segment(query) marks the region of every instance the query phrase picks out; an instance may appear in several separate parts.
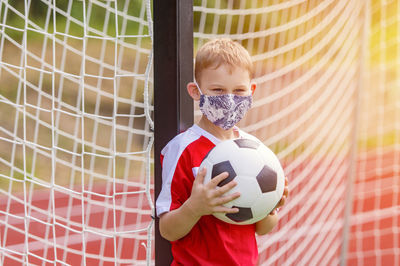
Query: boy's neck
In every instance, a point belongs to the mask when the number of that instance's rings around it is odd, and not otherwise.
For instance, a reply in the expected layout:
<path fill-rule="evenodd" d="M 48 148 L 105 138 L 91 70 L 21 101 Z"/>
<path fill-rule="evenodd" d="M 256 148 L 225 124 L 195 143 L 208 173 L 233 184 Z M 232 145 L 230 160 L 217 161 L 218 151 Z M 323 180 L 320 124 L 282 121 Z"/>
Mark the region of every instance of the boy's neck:
<path fill-rule="evenodd" d="M 198 123 L 198 127 L 199 126 L 216 137 L 222 141 L 225 140 L 237 138 L 239 137 L 238 132 L 232 128 L 228 130 L 225 130 L 215 125 L 210 121 L 203 115 Z"/>

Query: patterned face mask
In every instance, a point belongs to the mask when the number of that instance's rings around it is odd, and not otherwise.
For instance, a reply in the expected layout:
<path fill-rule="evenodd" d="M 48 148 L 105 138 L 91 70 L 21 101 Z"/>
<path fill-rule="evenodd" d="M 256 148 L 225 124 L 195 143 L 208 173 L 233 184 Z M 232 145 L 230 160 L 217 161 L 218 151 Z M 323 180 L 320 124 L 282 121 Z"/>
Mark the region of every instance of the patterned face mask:
<path fill-rule="evenodd" d="M 252 103 L 252 95 L 245 96 L 241 96 L 233 94 L 226 94 L 214 96 L 207 95 L 203 95 L 197 83 L 195 83 L 200 93 L 200 101 L 199 106 L 202 113 L 214 124 L 220 127 L 225 130 L 227 130 L 231 128 L 243 118 L 246 113 L 250 108 Z"/>

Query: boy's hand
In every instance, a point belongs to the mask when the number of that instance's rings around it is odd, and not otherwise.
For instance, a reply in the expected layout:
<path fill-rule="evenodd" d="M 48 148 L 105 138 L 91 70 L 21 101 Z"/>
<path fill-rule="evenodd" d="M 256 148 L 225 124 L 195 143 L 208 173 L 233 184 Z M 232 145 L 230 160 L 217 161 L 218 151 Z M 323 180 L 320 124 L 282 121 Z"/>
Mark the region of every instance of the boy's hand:
<path fill-rule="evenodd" d="M 274 210 L 273 210 L 263 219 L 257 222 L 256 223 L 256 233 L 259 235 L 263 235 L 268 233 L 275 227 L 278 222 L 277 210 L 275 209 L 282 207 L 285 203 L 289 193 L 288 186 L 288 180 L 285 176 L 285 186 L 283 195 L 281 199 Z"/>
<path fill-rule="evenodd" d="M 283 195 L 281 199 L 274 210 L 273 211 L 272 210 L 270 214 L 276 214 L 276 209 L 282 207 L 285 203 L 289 193 L 288 186 L 288 180 L 285 176 L 285 185 Z"/>
<path fill-rule="evenodd" d="M 231 189 L 237 184 L 234 180 L 217 189 L 217 184 L 228 177 L 228 173 L 222 173 L 214 178 L 206 184 L 204 184 L 206 169 L 200 170 L 195 179 L 193 184 L 191 196 L 187 199 L 181 207 L 165 213 L 160 216 L 160 232 L 163 237 L 170 241 L 175 241 L 187 235 L 193 227 L 203 215 L 208 215 L 216 212 L 233 213 L 240 211 L 236 208 L 229 208 L 222 206 L 224 204 L 240 196 L 238 192 L 228 195 L 222 195 Z"/>
<path fill-rule="evenodd" d="M 232 208 L 224 207 L 223 204 L 227 203 L 239 197 L 241 193 L 237 192 L 230 195 L 222 196 L 227 192 L 233 188 L 237 184 L 234 180 L 217 189 L 217 185 L 223 180 L 227 178 L 230 175 L 226 172 L 222 173 L 209 181 L 208 183 L 204 184 L 204 180 L 207 170 L 204 168 L 199 171 L 196 177 L 193 184 L 191 195 L 187 201 L 185 202 L 192 212 L 194 216 L 199 218 L 204 215 L 208 215 L 216 212 L 229 213 L 235 213 L 239 211 L 237 208 Z"/>

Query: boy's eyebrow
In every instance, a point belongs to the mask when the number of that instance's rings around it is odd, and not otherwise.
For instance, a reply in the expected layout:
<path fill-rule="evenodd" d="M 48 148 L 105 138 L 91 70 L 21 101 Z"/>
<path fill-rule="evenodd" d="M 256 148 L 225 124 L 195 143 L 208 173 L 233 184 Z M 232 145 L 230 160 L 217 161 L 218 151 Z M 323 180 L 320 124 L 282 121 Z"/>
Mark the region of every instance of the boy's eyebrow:
<path fill-rule="evenodd" d="M 224 85 L 221 83 L 222 84 L 218 83 L 212 83 L 208 86 L 226 86 Z"/>
<path fill-rule="evenodd" d="M 211 87 L 219 87 L 226 88 L 227 86 L 222 84 L 216 83 L 208 85 Z M 249 86 L 250 85 L 242 84 L 238 84 L 240 85 L 235 85 L 234 88 L 248 88 Z"/>

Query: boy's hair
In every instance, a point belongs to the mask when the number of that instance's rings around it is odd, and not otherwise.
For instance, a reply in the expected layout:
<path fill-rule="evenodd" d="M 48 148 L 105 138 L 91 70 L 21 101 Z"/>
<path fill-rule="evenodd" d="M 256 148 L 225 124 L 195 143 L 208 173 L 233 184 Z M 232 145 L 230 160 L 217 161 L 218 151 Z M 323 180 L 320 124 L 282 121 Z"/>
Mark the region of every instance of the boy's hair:
<path fill-rule="evenodd" d="M 196 55 L 195 66 L 195 78 L 198 82 L 200 81 L 201 73 L 204 69 L 212 67 L 217 68 L 223 64 L 226 64 L 232 67 L 240 67 L 246 69 L 249 73 L 251 80 L 253 77 L 253 64 L 250 56 L 247 50 L 240 44 L 230 39 L 225 38 L 221 38 L 212 40 L 203 45 L 198 51 Z"/>

